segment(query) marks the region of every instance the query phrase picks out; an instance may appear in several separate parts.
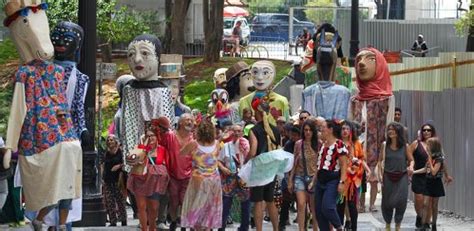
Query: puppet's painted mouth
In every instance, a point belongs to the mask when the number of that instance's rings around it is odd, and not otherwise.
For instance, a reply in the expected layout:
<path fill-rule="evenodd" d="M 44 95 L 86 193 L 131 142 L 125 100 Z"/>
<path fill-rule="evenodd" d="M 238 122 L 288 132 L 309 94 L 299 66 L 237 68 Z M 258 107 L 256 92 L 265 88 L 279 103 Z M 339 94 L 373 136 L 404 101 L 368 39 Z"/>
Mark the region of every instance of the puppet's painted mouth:
<path fill-rule="evenodd" d="M 56 51 L 63 52 L 64 52 L 66 51 L 66 47 L 62 46 L 58 46 L 54 47 Z"/>
<path fill-rule="evenodd" d="M 139 66 L 135 66 L 135 70 L 139 70 L 139 71 L 144 69 L 144 66 L 142 65 L 137 65 Z"/>

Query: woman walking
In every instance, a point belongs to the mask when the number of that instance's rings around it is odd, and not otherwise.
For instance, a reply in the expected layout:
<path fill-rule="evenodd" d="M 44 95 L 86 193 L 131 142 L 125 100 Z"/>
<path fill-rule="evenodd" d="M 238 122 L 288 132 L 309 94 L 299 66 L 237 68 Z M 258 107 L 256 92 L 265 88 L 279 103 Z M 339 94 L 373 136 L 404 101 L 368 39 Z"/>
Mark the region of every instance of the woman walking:
<path fill-rule="evenodd" d="M 436 226 L 438 211 L 438 204 L 439 198 L 445 196 L 445 192 L 442 180 L 443 176 L 444 166 L 444 156 L 439 138 L 434 137 L 430 138 L 426 141 L 428 148 L 428 152 L 430 155 L 427 162 L 426 168 L 419 172 L 422 173 L 426 173 L 426 188 L 424 193 L 425 197 L 424 205 L 424 209 L 422 221 L 424 230 L 430 230 L 429 223 L 429 217 L 430 211 L 432 216 L 432 222 L 431 231 L 437 231 L 437 224 Z"/>
<path fill-rule="evenodd" d="M 136 199 L 138 210 L 138 215 L 141 231 L 156 230 L 156 220 L 158 215 L 159 201 L 160 197 L 167 193 L 166 191 L 169 180 L 167 169 L 165 165 L 166 153 L 165 149 L 157 143 L 157 134 L 155 129 L 148 129 L 145 134 L 143 144 L 139 145 L 138 148 L 146 152 L 145 156 L 141 162 L 141 163 L 136 162 L 136 158 L 129 156 L 126 160 L 133 166 L 137 166 L 141 165 L 147 171 L 142 171 L 144 174 L 134 172 L 133 168 L 128 180 L 127 186 L 134 195 Z"/>
<path fill-rule="evenodd" d="M 425 168 L 429 155 L 427 151 L 427 147 L 426 140 L 432 137 L 436 137 L 436 131 L 434 126 L 428 123 L 426 123 L 421 126 L 420 132 L 421 132 L 419 139 L 413 141 L 409 147 L 410 152 L 414 159 L 414 170 L 416 171 Z M 412 178 L 412 182 L 411 187 L 414 194 L 414 201 L 415 209 L 417 214 L 416 221 L 416 228 L 422 228 L 422 220 L 424 208 L 424 191 L 426 187 L 426 174 L 414 174 Z"/>
<path fill-rule="evenodd" d="M 120 174 L 123 174 L 122 170 L 123 164 L 123 155 L 120 146 L 118 138 L 114 135 L 109 135 L 106 140 L 106 146 L 107 148 L 102 166 L 101 165 L 104 186 L 103 184 L 105 196 L 105 205 L 110 222 L 110 226 L 117 226 L 117 221 L 120 219 L 122 226 L 127 226 L 127 216 L 125 206 L 125 199 L 119 187 Z"/>
<path fill-rule="evenodd" d="M 345 227 L 353 231 L 357 230 L 358 211 L 357 207 L 359 199 L 359 190 L 361 186 L 364 173 L 364 169 L 370 176 L 371 172 L 367 164 L 365 155 L 363 151 L 362 145 L 358 139 L 358 135 L 356 129 L 355 124 L 346 120 L 342 128 L 342 139 L 349 152 L 347 174 L 344 192 L 342 195 L 341 200 L 337 208 L 341 222 L 344 221 L 344 216 L 348 209 L 348 217 L 346 218 Z"/>
<path fill-rule="evenodd" d="M 309 187 L 311 188 L 317 177 L 315 192 L 316 214 L 320 231 L 326 231 L 330 230 L 330 224 L 337 230 L 344 230 L 336 209 L 336 204 L 338 193 L 343 194 L 347 176 L 347 157 L 348 151 L 341 138 L 341 122 L 332 120 L 328 120 L 322 123 L 322 135 L 325 142 L 320 149 L 317 164 L 318 171 Z"/>
<path fill-rule="evenodd" d="M 297 216 L 298 226 L 300 231 L 306 230 L 306 214 L 307 206 L 309 206 L 312 217 L 313 230 L 318 230 L 315 209 L 315 204 L 314 189 L 309 187 L 316 173 L 317 168 L 316 164 L 317 160 L 317 153 L 319 149 L 319 145 L 316 126 L 313 121 L 308 121 L 308 120 L 303 123 L 302 130 L 303 128 L 302 139 L 298 140 L 295 145 L 294 150 L 295 159 L 293 168 L 290 173 L 288 184 L 288 190 L 291 192 L 295 192 L 297 201 Z"/>
<path fill-rule="evenodd" d="M 218 169 L 219 144 L 215 139 L 215 129 L 213 124 L 205 119 L 199 125 L 197 131 L 197 141 L 192 142 L 184 147 L 185 151 L 181 153 L 191 153 L 193 159 L 192 170 L 192 176 L 186 191 L 182 208 L 181 217 L 181 227 L 192 228 L 196 230 L 207 230 L 221 228 L 222 224 L 222 190 L 221 181 Z"/>
<path fill-rule="evenodd" d="M 395 217 L 396 231 L 400 230 L 402 220 L 406 209 L 408 196 L 408 178 L 413 172 L 413 167 L 414 163 L 413 158 L 410 152 L 408 152 L 404 134 L 404 127 L 400 124 L 396 122 L 392 122 L 387 127 L 387 141 L 383 145 L 381 154 L 379 158 L 379 178 L 381 179 L 382 187 L 382 214 L 386 224 L 386 231 L 391 229 L 390 225 L 392 220 L 394 209 L 395 211 Z"/>

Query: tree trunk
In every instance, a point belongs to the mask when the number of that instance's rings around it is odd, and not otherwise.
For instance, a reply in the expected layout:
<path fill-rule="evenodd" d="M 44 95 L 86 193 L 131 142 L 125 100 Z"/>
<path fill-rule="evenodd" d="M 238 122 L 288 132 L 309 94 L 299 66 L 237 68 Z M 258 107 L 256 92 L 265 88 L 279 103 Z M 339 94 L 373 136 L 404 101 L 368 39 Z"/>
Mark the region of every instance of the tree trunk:
<path fill-rule="evenodd" d="M 220 57 L 220 53 L 222 41 L 223 29 L 223 14 L 224 0 L 203 0 L 203 19 L 204 25 L 205 39 L 204 62 L 210 64 L 214 63 L 219 61 Z"/>
<path fill-rule="evenodd" d="M 382 0 L 375 0 L 375 1 L 377 8 L 377 13 L 376 18 L 379 19 L 384 19 L 386 18 L 386 14 L 385 13 L 387 8 L 386 5 L 387 5 L 386 1 Z"/>
<path fill-rule="evenodd" d="M 110 43 L 108 42 L 99 45 L 101 52 L 101 58 L 102 62 L 107 63 L 111 63 L 112 61 L 112 47 Z"/>
<path fill-rule="evenodd" d="M 166 20 L 165 36 L 163 41 L 162 47 L 163 45 L 163 53 L 171 53 L 171 38 L 172 40 L 171 33 L 171 22 L 170 20 Z M 165 0 L 165 17 L 166 19 L 170 19 L 172 14 L 172 9 L 173 3 L 172 5 L 172 0 Z"/>
<path fill-rule="evenodd" d="M 175 0 L 172 9 L 170 31 L 171 29 L 170 49 L 170 53 L 179 54 L 184 55 L 186 46 L 185 41 L 185 20 L 187 13 L 191 0 Z"/>

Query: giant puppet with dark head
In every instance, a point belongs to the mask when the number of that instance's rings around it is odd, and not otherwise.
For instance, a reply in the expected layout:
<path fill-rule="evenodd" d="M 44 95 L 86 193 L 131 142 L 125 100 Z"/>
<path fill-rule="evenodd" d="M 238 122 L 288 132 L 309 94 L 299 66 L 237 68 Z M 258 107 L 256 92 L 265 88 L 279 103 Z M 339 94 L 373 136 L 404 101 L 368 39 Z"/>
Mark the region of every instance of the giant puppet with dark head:
<path fill-rule="evenodd" d="M 335 72 L 338 56 L 339 36 L 337 31 L 331 24 L 323 24 L 318 30 L 319 33 L 315 36 L 317 42 L 314 47 L 313 56 L 310 58 L 314 59 L 317 70 L 317 82 L 306 87 L 303 92 L 303 99 L 302 108 L 311 113 L 311 115 L 323 117 L 327 119 L 346 119 L 348 114 L 348 108 L 350 96 L 350 92 L 348 88 L 344 86 L 335 83 Z"/>

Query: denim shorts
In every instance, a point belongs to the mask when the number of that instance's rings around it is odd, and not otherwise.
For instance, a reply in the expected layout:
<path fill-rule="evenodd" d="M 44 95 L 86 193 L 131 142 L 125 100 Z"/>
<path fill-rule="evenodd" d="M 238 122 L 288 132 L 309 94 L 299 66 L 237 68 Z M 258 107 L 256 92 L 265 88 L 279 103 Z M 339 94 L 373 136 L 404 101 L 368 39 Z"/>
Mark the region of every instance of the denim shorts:
<path fill-rule="evenodd" d="M 304 183 L 304 176 L 295 175 L 294 182 L 294 190 L 295 192 L 304 191 L 306 190 L 306 187 Z"/>

